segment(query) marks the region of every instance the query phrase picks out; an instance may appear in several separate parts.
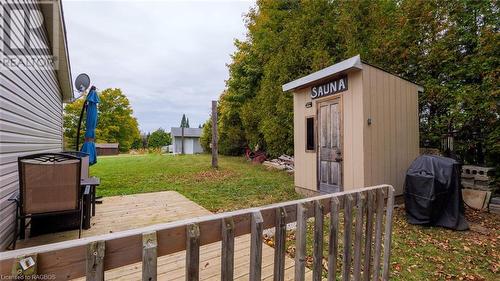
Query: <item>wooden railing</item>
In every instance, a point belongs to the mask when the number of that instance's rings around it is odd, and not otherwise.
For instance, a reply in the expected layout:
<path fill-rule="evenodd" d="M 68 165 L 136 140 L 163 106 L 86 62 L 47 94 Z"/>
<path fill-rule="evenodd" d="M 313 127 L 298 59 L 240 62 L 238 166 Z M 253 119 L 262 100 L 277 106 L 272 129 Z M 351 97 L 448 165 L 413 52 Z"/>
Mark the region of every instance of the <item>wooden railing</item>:
<path fill-rule="evenodd" d="M 263 230 L 274 227 L 274 280 L 279 281 L 284 280 L 285 249 L 287 223 L 296 222 L 295 280 L 304 280 L 306 271 L 306 235 L 309 218 L 314 217 L 314 236 L 312 274 L 314 280 L 322 280 L 324 271 L 322 263 L 324 250 L 328 251 L 328 280 L 336 280 L 337 258 L 341 252 L 342 264 L 341 272 L 342 280 L 389 280 L 392 216 L 394 200 L 394 190 L 392 186 L 383 185 L 350 191 L 325 195 L 249 209 L 223 213 L 157 225 L 115 233 L 0 253 L 0 276 L 23 275 L 30 274 L 49 275 L 59 280 L 71 279 L 86 276 L 87 280 L 104 280 L 104 271 L 142 261 L 142 280 L 157 280 L 157 257 L 186 250 L 185 280 L 198 280 L 199 276 L 200 246 L 222 240 L 221 255 L 221 280 L 232 280 L 234 268 L 234 241 L 235 237 L 251 233 L 249 280 L 261 280 Z M 324 218 L 329 219 L 328 240 L 328 249 L 324 249 Z M 21 264 L 31 260 L 35 263 L 24 271 Z"/>

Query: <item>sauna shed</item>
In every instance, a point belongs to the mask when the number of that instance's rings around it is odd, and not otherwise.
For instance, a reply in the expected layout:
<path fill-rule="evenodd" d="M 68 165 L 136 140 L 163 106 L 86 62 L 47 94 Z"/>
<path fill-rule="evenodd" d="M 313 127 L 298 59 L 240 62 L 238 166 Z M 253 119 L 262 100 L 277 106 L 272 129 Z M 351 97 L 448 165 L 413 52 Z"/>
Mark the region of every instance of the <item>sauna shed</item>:
<path fill-rule="evenodd" d="M 419 134 L 418 93 L 424 91 L 421 86 L 380 69 L 363 61 L 358 55 L 283 85 L 283 91 L 292 91 L 294 106 L 294 145 L 295 167 L 294 181 L 297 191 L 306 194 L 335 192 L 380 184 L 389 184 L 395 187 L 397 195 L 403 193 L 403 185 L 406 171 L 410 164 L 419 154 Z"/>

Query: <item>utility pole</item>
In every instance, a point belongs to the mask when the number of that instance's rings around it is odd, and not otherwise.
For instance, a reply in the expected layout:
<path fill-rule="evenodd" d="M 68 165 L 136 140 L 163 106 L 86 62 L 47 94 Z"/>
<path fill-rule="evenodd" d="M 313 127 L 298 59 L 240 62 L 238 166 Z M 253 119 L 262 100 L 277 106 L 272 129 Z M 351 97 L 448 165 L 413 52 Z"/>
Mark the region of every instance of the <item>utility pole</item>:
<path fill-rule="evenodd" d="M 212 168 L 218 168 L 218 142 L 217 117 L 217 101 L 213 100 L 215 101 L 212 101 L 212 149 L 211 147 L 212 155 Z"/>

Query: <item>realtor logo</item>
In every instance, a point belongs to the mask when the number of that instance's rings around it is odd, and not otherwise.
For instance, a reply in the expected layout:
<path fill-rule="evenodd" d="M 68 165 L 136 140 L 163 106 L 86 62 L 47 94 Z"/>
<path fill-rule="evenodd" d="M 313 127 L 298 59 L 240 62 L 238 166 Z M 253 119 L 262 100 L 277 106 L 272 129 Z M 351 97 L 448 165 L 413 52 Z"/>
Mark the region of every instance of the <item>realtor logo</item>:
<path fill-rule="evenodd" d="M 45 1 L 24 1 L 0 0 L 0 70 L 56 70 L 58 65 L 57 60 L 57 49 L 49 46 L 56 46 L 59 39 L 58 7 L 56 0 Z M 52 38 L 47 37 L 46 28 L 53 28 Z M 51 22 L 46 22 L 49 18 Z"/>

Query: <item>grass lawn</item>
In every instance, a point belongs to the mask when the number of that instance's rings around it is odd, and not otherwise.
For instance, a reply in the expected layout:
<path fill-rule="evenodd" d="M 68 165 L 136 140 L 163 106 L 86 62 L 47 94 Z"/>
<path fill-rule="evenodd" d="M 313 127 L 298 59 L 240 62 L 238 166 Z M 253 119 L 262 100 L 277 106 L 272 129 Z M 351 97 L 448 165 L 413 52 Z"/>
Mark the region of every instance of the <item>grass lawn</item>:
<path fill-rule="evenodd" d="M 108 196 L 171 190 L 178 192 L 212 212 L 218 212 L 251 207 L 301 198 L 295 193 L 293 186 L 293 177 L 284 172 L 269 171 L 262 166 L 249 164 L 243 157 L 219 157 L 219 170 L 211 170 L 211 156 L 206 154 L 196 155 L 167 155 L 149 154 L 147 155 L 127 155 L 99 157 L 97 164 L 91 167 L 91 174 L 101 178 L 102 183 L 98 190 L 98 195 Z"/>
<path fill-rule="evenodd" d="M 440 228 L 409 225 L 406 221 L 404 209 L 396 207 L 394 215 L 391 266 L 391 280 L 468 280 L 472 281 L 487 280 L 500 280 L 499 270 L 500 266 L 500 217 L 496 215 L 481 212 L 481 213 L 468 209 L 466 213 L 467 220 L 471 223 L 474 229 L 483 228 L 484 234 L 477 231 L 454 231 Z M 308 226 L 306 247 L 308 267 L 312 268 L 313 236 L 314 222 L 309 222 Z M 287 251 L 292 258 L 295 252 L 295 231 L 288 231 Z M 326 262 L 327 256 L 329 218 L 325 218 L 324 233 L 324 257 Z M 343 241 L 339 238 L 339 253 L 337 259 L 337 278 L 341 273 L 341 266 Z M 339 218 L 339 237 L 342 237 L 343 229 L 343 219 L 342 212 Z M 272 245 L 272 240 L 268 239 L 267 243 Z"/>
<path fill-rule="evenodd" d="M 187 155 L 183 156 L 159 155 L 142 155 L 134 156 L 122 155 L 109 157 L 100 157 L 97 164 L 91 168 L 91 174 L 101 178 L 102 184 L 98 190 L 98 195 L 108 196 L 168 190 L 176 191 L 213 212 L 232 210 L 296 199 L 300 197 L 294 192 L 293 177 L 284 172 L 270 171 L 259 165 L 250 164 L 240 157 L 219 157 L 220 170 L 210 169 L 210 155 Z M 467 211 L 466 215 L 474 230 L 461 232 L 453 231 L 440 228 L 427 228 L 407 224 L 404 215 L 404 209 L 397 208 L 394 216 L 392 256 L 391 261 L 391 280 L 500 280 L 500 216 L 482 212 Z M 288 245 L 288 253 L 293 256 L 293 240 Z M 312 235 L 307 241 L 309 253 L 312 249 Z M 288 237 L 293 238 L 293 231 Z"/>

